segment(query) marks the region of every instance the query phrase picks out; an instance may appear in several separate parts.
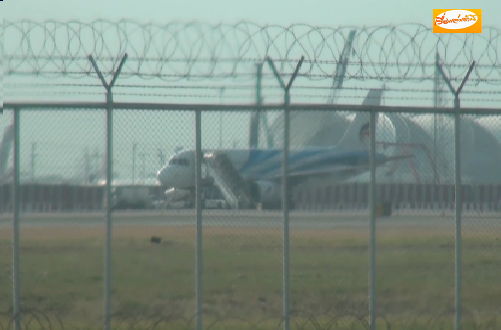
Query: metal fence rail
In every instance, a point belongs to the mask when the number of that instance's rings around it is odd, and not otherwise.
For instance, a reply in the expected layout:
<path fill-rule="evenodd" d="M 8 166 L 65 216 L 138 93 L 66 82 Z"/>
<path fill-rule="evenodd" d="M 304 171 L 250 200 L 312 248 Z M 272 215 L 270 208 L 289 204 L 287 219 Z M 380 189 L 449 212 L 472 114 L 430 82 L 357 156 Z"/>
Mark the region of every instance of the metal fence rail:
<path fill-rule="evenodd" d="M 59 323 L 63 329 L 70 326 L 58 318 L 58 310 L 31 310 L 37 306 L 24 306 L 23 299 L 30 295 L 29 287 L 24 285 L 22 276 L 23 254 L 20 225 L 23 221 L 21 171 L 21 127 L 23 120 L 39 110 L 56 111 L 93 109 L 106 114 L 107 125 L 104 130 L 106 159 L 106 196 L 108 201 L 104 207 L 104 225 L 106 234 L 104 238 L 103 299 L 104 306 L 102 326 L 106 329 L 125 327 L 154 327 L 187 325 L 198 330 L 210 328 L 230 317 L 231 311 L 224 315 L 213 315 L 205 309 L 206 300 L 204 294 L 214 283 L 203 284 L 211 275 L 205 271 L 207 262 L 204 258 L 204 248 L 209 248 L 215 243 L 211 238 L 206 244 L 205 225 L 215 220 L 212 214 L 202 212 L 202 174 L 203 126 L 203 115 L 215 111 L 284 111 L 284 105 L 257 106 L 249 105 L 237 105 L 227 106 L 184 104 L 137 104 L 113 103 L 111 94 L 107 103 L 62 103 L 54 104 L 32 103 L 4 103 L 5 111 L 14 110 L 14 130 L 13 221 L 12 225 L 13 253 L 13 304 L 10 313 L 5 315 L 2 321 L 12 322 L 16 330 L 36 319 L 40 324 Z M 194 115 L 194 134 L 196 198 L 195 213 L 189 211 L 179 213 L 196 228 L 196 235 L 190 236 L 196 243 L 194 251 L 196 257 L 194 305 L 176 306 L 184 311 L 181 319 L 169 319 L 169 314 L 148 311 L 137 317 L 113 311 L 115 290 L 125 290 L 114 286 L 115 267 L 112 229 L 117 212 L 112 209 L 113 167 L 114 155 L 113 150 L 116 115 L 132 110 L 147 115 L 155 111 L 183 111 L 189 116 Z M 384 221 L 379 223 L 378 206 L 381 199 L 377 189 L 381 174 L 376 171 L 376 152 L 379 126 L 375 123 L 380 114 L 442 114 L 453 116 L 454 166 L 453 172 L 454 198 L 454 257 L 454 316 L 455 329 L 460 329 L 464 319 L 462 290 L 464 286 L 465 260 L 463 256 L 462 229 L 467 227 L 462 223 L 464 187 L 462 163 L 462 119 L 470 115 L 494 115 L 493 120 L 500 119 L 501 109 L 460 109 L 458 101 L 455 109 L 417 107 L 413 108 L 384 106 L 350 105 L 293 105 L 286 100 L 286 112 L 322 110 L 333 113 L 340 110 L 367 114 L 369 119 L 369 156 L 370 174 L 368 184 L 368 210 L 366 227 L 368 235 L 368 309 L 366 313 L 361 311 L 351 312 L 339 307 L 329 314 L 313 309 L 299 308 L 295 295 L 295 282 L 290 280 L 294 273 L 294 254 L 298 247 L 291 248 L 296 237 L 291 237 L 297 230 L 294 224 L 301 213 L 291 212 L 288 198 L 292 193 L 285 179 L 281 188 L 284 208 L 280 211 L 283 222 L 281 226 L 283 247 L 282 292 L 282 313 L 275 318 L 284 329 L 310 329 L 321 323 L 326 327 L 335 323 L 340 330 L 343 325 L 357 323 L 362 328 L 374 329 L 391 324 L 401 315 L 385 315 L 383 309 L 378 307 L 378 296 L 385 297 L 385 293 L 378 290 L 379 273 L 378 268 L 378 226 L 384 226 Z M 289 140 L 295 129 L 290 127 L 289 116 L 284 116 L 285 120 L 282 169 L 282 174 L 288 173 Z M 276 328 L 278 324 L 262 319 L 253 319 L 244 324 L 254 328 Z M 417 318 L 412 322 L 408 320 L 407 327 L 414 323 L 415 327 L 451 321 L 434 316 L 437 320 Z M 500 325 L 499 315 L 490 313 L 482 319 L 483 324 Z M 499 228 L 499 213 L 492 217 L 491 228 L 495 233 Z M 244 212 L 227 211 L 231 218 L 252 217 Z M 340 213 L 325 213 L 326 221 L 333 220 Z M 468 307 L 467 322 L 472 322 L 471 307 Z M 98 326 L 95 324 L 80 324 L 76 327 Z M 236 327 L 242 327 L 244 323 L 233 322 Z M 270 213 L 269 217 L 277 217 L 279 213 Z M 468 267 L 474 262 L 468 258 Z M 209 272 L 214 271 L 214 266 L 210 266 Z M 466 281 L 472 281 L 469 274 Z M 220 217 L 228 216 L 221 212 Z M 319 244 L 312 240 L 311 245 Z M 486 269 L 492 266 L 485 264 Z M 318 281 L 322 281 L 318 274 Z"/>

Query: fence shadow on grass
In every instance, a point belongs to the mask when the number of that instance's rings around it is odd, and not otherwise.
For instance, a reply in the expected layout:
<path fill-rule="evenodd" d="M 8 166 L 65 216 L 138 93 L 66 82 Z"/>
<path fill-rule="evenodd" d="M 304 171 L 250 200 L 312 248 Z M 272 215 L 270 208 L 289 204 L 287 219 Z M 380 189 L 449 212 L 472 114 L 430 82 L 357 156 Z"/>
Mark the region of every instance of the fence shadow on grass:
<path fill-rule="evenodd" d="M 196 317 L 173 310 L 160 313 L 116 313 L 111 316 L 111 326 L 112 330 L 195 329 Z M 292 311 L 291 318 L 291 329 L 298 330 L 320 330 L 369 329 L 368 313 L 345 312 L 341 313 L 334 312 L 317 314 L 310 311 Z M 454 314 L 450 312 L 433 315 L 396 316 L 382 315 L 377 315 L 376 322 L 378 329 L 397 330 L 411 329 L 416 330 L 453 329 Z M 20 323 L 22 329 L 48 329 L 52 330 L 75 329 L 102 329 L 103 323 L 99 321 L 76 322 L 70 317 L 61 317 L 57 312 L 32 309 L 26 309 L 21 312 Z M 250 320 L 244 317 L 233 316 L 228 313 L 224 314 L 208 313 L 204 311 L 204 329 L 238 329 L 267 330 L 283 328 L 283 317 L 269 317 L 257 320 Z M 485 317 L 481 317 L 476 311 L 464 311 L 463 328 L 477 330 L 492 330 L 501 328 L 501 315 L 497 314 Z M 14 329 L 15 319 L 11 311 L 0 313 L 0 330 Z"/>

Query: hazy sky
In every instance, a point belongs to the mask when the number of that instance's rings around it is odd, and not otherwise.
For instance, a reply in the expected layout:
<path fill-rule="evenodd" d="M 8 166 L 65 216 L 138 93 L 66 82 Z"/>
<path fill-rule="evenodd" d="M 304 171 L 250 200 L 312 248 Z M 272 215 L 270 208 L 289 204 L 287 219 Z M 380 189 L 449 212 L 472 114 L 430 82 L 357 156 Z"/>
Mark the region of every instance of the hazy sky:
<path fill-rule="evenodd" d="M 233 0 L 180 0 L 176 1 L 146 0 L 137 1 L 127 0 L 90 0 L 86 1 L 64 0 L 7 0 L 2 2 L 0 14 L 6 19 L 13 20 L 25 19 L 46 20 L 52 19 L 65 21 L 72 20 L 93 21 L 98 19 L 117 20 L 124 19 L 161 24 L 166 24 L 173 21 L 190 21 L 194 20 L 212 23 L 223 23 L 230 24 L 245 20 L 261 25 L 274 24 L 286 26 L 300 23 L 317 26 L 335 27 L 344 26 L 372 26 L 407 23 L 420 23 L 431 27 L 432 17 L 432 10 L 438 6 L 442 8 L 472 8 L 472 1 L 458 0 L 435 1 L 431 0 L 410 1 L 394 0 L 324 1 L 264 0 L 243 1 Z M 501 11 L 501 0 L 483 0 L 475 2 L 474 8 L 483 9 L 483 25 L 501 27 L 501 22 L 497 16 Z M 17 39 L 19 35 L 12 35 L 12 45 L 9 40 L 5 40 L 6 54 L 19 47 Z M 115 101 L 137 101 L 138 96 L 126 97 L 116 90 Z M 36 95 L 30 91 L 30 95 L 15 95 L 24 98 L 39 99 L 50 96 L 41 92 Z M 139 39 L 132 42 L 141 51 L 143 34 L 134 34 Z M 88 100 L 102 100 L 104 95 L 85 95 Z M 236 103 L 253 101 L 253 96 L 250 92 L 248 99 L 240 98 Z M 31 34 L 32 44 L 36 42 L 37 34 Z M 141 72 L 152 72 L 144 64 Z M 198 99 L 192 101 L 207 103 L 208 99 Z M 371 60 L 381 60 L 376 52 Z M 209 100 L 210 103 L 220 103 L 218 98 Z M 270 102 L 271 97 L 267 94 L 265 102 Z M 279 95 L 273 102 L 280 102 L 281 98 Z M 13 82 L 12 78 L 19 79 L 19 77 L 9 77 L 9 83 Z M 484 64 L 488 64 L 490 60 L 483 58 Z M 391 46 L 386 44 L 384 48 L 388 50 Z M 125 66 L 133 65 L 130 60 Z M 97 85 L 99 94 L 103 91 Z M 349 99 L 340 101 L 351 103 Z M 450 51 L 449 55 L 453 55 L 455 51 Z M 119 83 L 126 83 L 122 78 Z M 364 97 L 365 93 L 356 97 Z M 405 62 L 405 56 L 400 60 Z M 137 83 L 147 83 L 143 80 Z M 229 103 L 226 98 L 223 103 Z M 156 44 L 162 43 L 157 40 Z"/>
<path fill-rule="evenodd" d="M 138 20 L 155 21 L 160 23 L 173 20 L 202 20 L 210 22 L 232 23 L 241 20 L 249 20 L 261 24 L 277 24 L 288 25 L 294 23 L 334 26 L 345 25 L 364 25 L 397 24 L 410 22 L 428 24 L 432 19 L 432 8 L 479 8 L 483 10 L 483 25 L 500 25 L 499 16 L 501 9 L 501 1 L 497 0 L 470 1 L 460 0 L 423 0 L 415 1 L 387 0 L 371 1 L 365 0 L 353 1 L 313 0 L 305 1 L 283 0 L 254 0 L 250 1 L 228 0 L 213 1 L 207 0 L 140 0 L 89 0 L 85 1 L 63 0 L 5 0 L 0 6 L 4 19 L 76 19 L 93 20 L 97 18 L 110 19 L 121 19 L 126 18 Z"/>

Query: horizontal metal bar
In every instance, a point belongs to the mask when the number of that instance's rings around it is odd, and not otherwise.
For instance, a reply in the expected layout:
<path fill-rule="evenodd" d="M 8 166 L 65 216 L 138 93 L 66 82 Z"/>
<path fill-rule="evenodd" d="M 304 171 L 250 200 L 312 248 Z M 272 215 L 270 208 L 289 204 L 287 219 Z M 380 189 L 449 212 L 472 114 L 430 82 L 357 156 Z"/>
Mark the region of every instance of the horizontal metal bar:
<path fill-rule="evenodd" d="M 4 102 L 4 109 L 11 109 L 18 108 L 24 111 L 29 110 L 63 110 L 76 109 L 99 110 L 103 110 L 107 109 L 107 102 Z"/>
<path fill-rule="evenodd" d="M 127 110 L 138 110 L 193 111 L 200 110 L 208 112 L 227 111 L 244 111 L 267 110 L 283 110 L 283 104 L 270 104 L 266 105 L 246 104 L 231 104 L 227 105 L 209 104 L 182 104 L 140 103 L 126 103 L 114 102 L 114 111 Z M 440 113 L 453 115 L 457 110 L 453 108 L 442 108 L 415 106 L 391 106 L 383 105 L 375 106 L 371 105 L 329 104 L 292 104 L 289 106 L 291 111 L 350 111 L 369 112 L 373 110 L 380 112 L 419 113 Z M 19 108 L 25 110 L 40 110 L 44 109 L 51 110 L 88 109 L 88 110 L 97 109 L 105 110 L 108 105 L 104 102 L 58 102 L 54 103 L 34 102 L 4 102 L 4 109 L 8 109 Z M 458 111 L 462 114 L 496 114 L 501 115 L 501 107 L 496 108 L 462 108 Z"/>

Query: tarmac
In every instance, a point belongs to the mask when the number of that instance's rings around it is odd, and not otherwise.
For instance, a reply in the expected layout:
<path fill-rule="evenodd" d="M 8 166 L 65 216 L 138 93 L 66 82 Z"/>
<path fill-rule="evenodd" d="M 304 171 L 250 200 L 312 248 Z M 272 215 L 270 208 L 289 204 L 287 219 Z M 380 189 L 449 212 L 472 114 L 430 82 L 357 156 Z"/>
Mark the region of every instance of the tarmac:
<path fill-rule="evenodd" d="M 227 210 L 203 210 L 202 215 L 202 225 L 208 227 L 232 227 L 243 228 L 247 227 L 256 228 L 283 228 L 283 211 Z M 346 212 L 290 211 L 290 229 L 327 229 L 342 228 L 346 229 L 355 228 L 368 228 L 370 217 L 367 211 Z M 192 210 L 149 210 L 147 211 L 115 211 L 112 215 L 113 226 L 196 226 L 196 212 Z M 22 213 L 19 217 L 19 227 L 105 226 L 105 212 L 57 213 L 45 213 Z M 408 212 L 402 211 L 387 217 L 377 217 L 376 222 L 377 228 L 385 228 L 406 227 L 453 228 L 456 224 L 454 212 L 441 213 L 441 211 L 414 211 Z M 501 229 L 501 213 L 465 213 L 461 217 L 461 224 L 463 228 L 471 226 L 476 228 Z M 8 227 L 13 225 L 13 214 L 0 214 L 0 227 Z"/>

